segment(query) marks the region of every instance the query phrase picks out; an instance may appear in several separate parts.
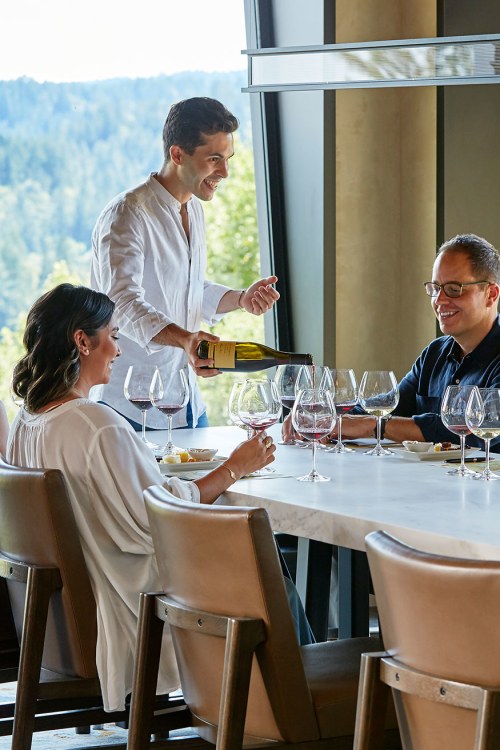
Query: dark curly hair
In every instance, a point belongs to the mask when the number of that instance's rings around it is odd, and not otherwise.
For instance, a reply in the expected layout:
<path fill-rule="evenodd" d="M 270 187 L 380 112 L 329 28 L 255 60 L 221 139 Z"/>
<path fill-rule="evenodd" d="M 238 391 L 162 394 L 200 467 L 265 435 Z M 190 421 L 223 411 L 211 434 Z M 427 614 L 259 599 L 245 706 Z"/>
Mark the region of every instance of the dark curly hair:
<path fill-rule="evenodd" d="M 237 118 L 220 102 L 214 99 L 206 97 L 194 97 L 173 104 L 170 109 L 163 128 L 163 145 L 165 160 L 170 161 L 170 148 L 174 145 L 180 146 L 186 153 L 192 155 L 197 147 L 205 143 L 204 136 L 211 135 L 222 132 L 227 133 L 233 133 L 239 126 Z"/>
<path fill-rule="evenodd" d="M 80 361 L 79 352 L 73 337 L 75 332 L 80 329 L 86 333 L 92 341 L 100 330 L 109 324 L 114 311 L 115 304 L 106 295 L 83 286 L 77 286 L 67 283 L 63 283 L 46 293 L 35 302 L 28 314 L 23 340 L 26 353 L 14 368 L 13 379 L 13 392 L 24 401 L 25 406 L 29 412 L 36 412 L 52 401 L 65 397 L 74 386 L 80 376 Z"/>
<path fill-rule="evenodd" d="M 460 252 L 468 257 L 473 272 L 480 278 L 496 283 L 500 283 L 500 255 L 496 248 L 489 242 L 485 239 L 474 234 L 459 234 L 442 244 L 438 250 L 438 255 L 448 252 Z"/>

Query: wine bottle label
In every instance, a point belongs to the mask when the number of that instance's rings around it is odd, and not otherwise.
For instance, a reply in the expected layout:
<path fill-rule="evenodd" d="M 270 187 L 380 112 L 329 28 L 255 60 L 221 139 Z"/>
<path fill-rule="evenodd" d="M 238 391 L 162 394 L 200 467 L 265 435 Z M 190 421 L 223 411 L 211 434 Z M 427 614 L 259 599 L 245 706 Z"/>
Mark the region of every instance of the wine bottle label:
<path fill-rule="evenodd" d="M 214 361 L 214 367 L 217 369 L 235 369 L 236 359 L 236 342 L 226 341 L 222 342 L 208 342 L 208 358 L 213 359 Z"/>

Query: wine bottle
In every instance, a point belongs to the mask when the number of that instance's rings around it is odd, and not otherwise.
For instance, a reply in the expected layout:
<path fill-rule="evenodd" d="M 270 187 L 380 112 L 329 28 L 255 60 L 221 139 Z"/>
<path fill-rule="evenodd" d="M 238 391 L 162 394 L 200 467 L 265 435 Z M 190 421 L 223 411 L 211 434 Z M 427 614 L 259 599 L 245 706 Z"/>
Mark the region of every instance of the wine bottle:
<path fill-rule="evenodd" d="M 197 350 L 198 357 L 202 359 L 214 359 L 214 369 L 225 371 L 253 372 L 282 364 L 312 365 L 313 361 L 312 355 L 308 354 L 289 353 L 276 350 L 262 344 L 249 342 L 220 341 L 216 342 L 201 341 Z"/>

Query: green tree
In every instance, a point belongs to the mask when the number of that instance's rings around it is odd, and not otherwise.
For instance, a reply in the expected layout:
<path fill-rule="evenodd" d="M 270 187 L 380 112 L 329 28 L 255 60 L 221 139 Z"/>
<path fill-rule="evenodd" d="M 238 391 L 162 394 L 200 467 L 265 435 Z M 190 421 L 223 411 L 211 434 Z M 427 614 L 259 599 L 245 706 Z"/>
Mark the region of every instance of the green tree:
<path fill-rule="evenodd" d="M 230 164 L 230 176 L 218 190 L 214 200 L 204 206 L 207 230 L 208 263 L 206 277 L 234 288 L 246 288 L 260 277 L 257 217 L 252 147 L 237 138 L 235 144 L 235 154 Z M 237 375 L 224 373 L 214 378 L 198 380 L 207 409 L 211 425 L 230 424 L 227 414 L 227 406 L 230 390 Z M 211 332 L 227 340 L 264 341 L 264 318 L 252 316 L 242 311 L 236 311 L 229 314 L 219 323 L 211 328 Z"/>
<path fill-rule="evenodd" d="M 245 288 L 260 276 L 252 150 L 250 145 L 248 97 L 240 93 L 245 81 L 243 72 L 221 74 L 188 73 L 145 79 L 119 79 L 92 83 L 40 84 L 25 78 L 14 81 L 0 81 L 0 282 L 0 396 L 5 402 L 12 418 L 15 408 L 10 395 L 11 369 L 22 353 L 21 340 L 28 308 L 43 291 L 63 281 L 88 284 L 90 260 L 90 237 L 95 220 L 103 206 L 121 190 L 136 184 L 162 163 L 161 133 L 166 113 L 173 101 L 201 94 L 221 99 L 240 120 L 235 156 L 231 163 L 230 178 L 222 184 L 214 201 L 206 204 L 208 259 L 207 277 L 235 288 Z M 263 320 L 237 311 L 229 315 L 212 330 L 224 339 L 263 340 Z M 212 424 L 225 423 L 227 398 L 234 378 L 227 374 L 200 382 Z"/>

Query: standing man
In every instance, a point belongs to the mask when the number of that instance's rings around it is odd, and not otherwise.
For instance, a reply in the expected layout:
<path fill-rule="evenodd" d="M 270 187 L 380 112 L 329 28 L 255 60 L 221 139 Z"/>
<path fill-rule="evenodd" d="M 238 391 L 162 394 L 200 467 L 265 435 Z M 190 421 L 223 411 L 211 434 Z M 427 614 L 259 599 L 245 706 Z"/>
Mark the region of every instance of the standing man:
<path fill-rule="evenodd" d="M 205 410 L 196 381 L 196 375 L 211 376 L 219 372 L 205 369 L 208 361 L 197 358 L 196 349 L 201 340 L 219 340 L 215 336 L 199 330 L 201 321 L 213 326 L 225 313 L 241 308 L 254 315 L 260 315 L 272 308 L 279 295 L 274 287 L 277 277 L 273 276 L 257 281 L 247 289 L 237 290 L 205 280 L 206 250 L 204 217 L 201 201 L 211 201 L 220 182 L 228 176 L 230 158 L 234 155 L 233 134 L 239 122 L 219 101 L 204 97 L 195 97 L 174 104 L 169 111 L 163 130 L 164 162 L 159 172 L 151 174 L 144 183 L 116 197 L 105 207 L 96 224 L 92 238 L 93 251 L 90 286 L 109 295 L 116 305 L 116 321 L 122 335 L 120 342 L 122 355 L 115 365 L 110 383 L 103 388 L 102 399 L 134 423 L 138 412 L 123 396 L 123 385 L 128 365 L 148 364 L 180 369 L 189 361 L 190 400 L 187 408 L 174 417 L 174 427 L 208 425 Z M 164 429 L 164 417 L 153 409 L 148 416 L 148 426 Z"/>

